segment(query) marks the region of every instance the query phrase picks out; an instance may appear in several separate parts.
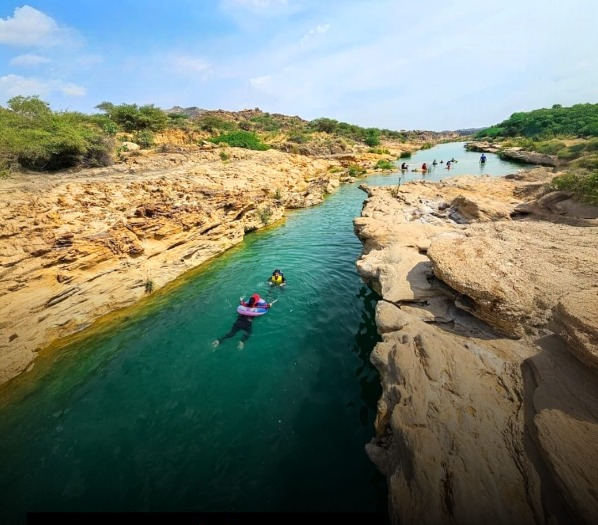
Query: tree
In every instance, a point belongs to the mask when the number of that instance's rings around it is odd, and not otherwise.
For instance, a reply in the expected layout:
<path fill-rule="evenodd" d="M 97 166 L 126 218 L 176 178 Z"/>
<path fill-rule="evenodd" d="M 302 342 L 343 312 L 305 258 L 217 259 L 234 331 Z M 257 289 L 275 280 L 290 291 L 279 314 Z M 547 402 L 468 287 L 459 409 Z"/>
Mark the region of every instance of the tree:
<path fill-rule="evenodd" d="M 380 145 L 379 131 L 374 128 L 370 128 L 366 130 L 366 135 L 364 140 L 365 144 L 371 147 L 374 147 Z"/>
<path fill-rule="evenodd" d="M 148 130 L 154 132 L 158 132 L 164 130 L 168 124 L 168 117 L 165 112 L 151 104 L 139 107 L 137 104 L 125 104 L 115 105 L 109 102 L 103 102 L 95 107 L 106 113 L 108 117 L 112 120 L 126 132 L 130 132 Z"/>
<path fill-rule="evenodd" d="M 336 129 L 338 122 L 335 120 L 327 118 L 321 118 L 313 120 L 309 123 L 309 126 L 317 131 L 329 133 L 334 133 Z"/>
<path fill-rule="evenodd" d="M 40 100 L 38 96 L 33 96 L 27 97 L 21 96 L 17 96 L 10 99 L 7 104 L 10 109 L 21 116 L 31 119 L 50 116 L 52 113 L 48 103 Z"/>

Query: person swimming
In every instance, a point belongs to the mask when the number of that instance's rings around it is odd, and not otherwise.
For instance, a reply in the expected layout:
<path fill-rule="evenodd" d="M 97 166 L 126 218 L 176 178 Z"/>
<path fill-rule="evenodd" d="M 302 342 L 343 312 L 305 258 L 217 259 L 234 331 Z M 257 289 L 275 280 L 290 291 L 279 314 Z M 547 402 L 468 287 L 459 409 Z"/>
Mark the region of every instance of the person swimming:
<path fill-rule="evenodd" d="M 284 286 L 286 283 L 286 279 L 283 274 L 279 269 L 275 269 L 272 274 L 272 276 L 268 279 L 269 283 L 269 284 L 277 286 Z"/>
<path fill-rule="evenodd" d="M 257 307 L 264 308 L 270 308 L 273 303 L 269 303 L 262 299 L 258 293 L 254 293 L 249 299 L 248 301 L 244 301 L 243 297 L 240 298 L 240 305 L 251 308 Z"/>
<path fill-rule="evenodd" d="M 212 345 L 214 348 L 220 345 L 222 341 L 234 337 L 238 332 L 242 331 L 244 332 L 238 344 L 238 349 L 243 349 L 245 343 L 249 338 L 251 336 L 252 330 L 253 317 L 241 315 L 238 316 L 228 333 L 214 341 Z"/>
<path fill-rule="evenodd" d="M 215 348 L 221 344 L 225 340 L 234 337 L 238 332 L 243 331 L 243 333 L 237 347 L 240 350 L 244 348 L 244 343 L 248 340 L 252 333 L 253 323 L 253 316 L 247 315 L 239 314 L 237 318 L 227 333 L 214 341 L 211 345 Z M 270 308 L 275 301 L 268 303 L 261 298 L 259 294 L 255 293 L 245 302 L 243 297 L 240 297 L 239 301 L 242 306 L 253 308 L 259 306 L 261 308 Z"/>

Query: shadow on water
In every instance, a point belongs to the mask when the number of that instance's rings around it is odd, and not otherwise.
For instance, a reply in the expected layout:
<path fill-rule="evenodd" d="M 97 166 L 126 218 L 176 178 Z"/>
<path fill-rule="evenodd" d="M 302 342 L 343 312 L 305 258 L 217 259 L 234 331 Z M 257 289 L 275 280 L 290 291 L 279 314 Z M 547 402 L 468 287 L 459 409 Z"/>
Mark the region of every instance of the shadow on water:
<path fill-rule="evenodd" d="M 338 469 L 339 464 L 355 462 L 343 453 L 341 447 L 329 446 L 330 442 L 337 443 L 356 433 L 355 417 L 359 417 L 359 425 L 370 434 L 374 424 L 377 402 L 382 392 L 378 373 L 369 360 L 369 355 L 380 338 L 375 328 L 375 307 L 378 296 L 363 284 L 355 296 L 364 306 L 359 327 L 352 343 L 347 345 L 358 359 L 347 375 L 347 381 L 358 382 L 360 394 L 357 398 L 330 396 L 330 376 L 326 369 L 321 369 L 312 388 L 313 395 L 303 400 L 293 428 L 300 441 L 306 445 L 301 454 L 285 458 L 280 467 L 288 474 L 283 477 L 283 499 L 290 509 L 293 500 L 299 495 L 305 502 L 305 508 L 314 511 L 360 511 L 358 502 L 338 501 L 332 509 L 328 505 L 311 507 L 309 502 L 316 502 L 320 499 L 318 495 L 328 491 L 326 484 L 331 482 L 325 472 Z M 379 513 L 385 513 L 387 508 L 387 489 L 386 480 L 379 472 L 359 467 L 356 462 L 354 468 L 362 471 L 358 474 L 368 480 L 376 497 L 372 510 Z M 311 481 L 307 484 L 302 482 L 306 477 L 305 469 L 310 467 L 305 461 L 305 457 L 322 455 L 319 449 L 328 449 L 328 454 L 318 462 L 318 471 L 310 474 Z M 350 493 L 355 480 L 350 477 L 336 480 L 335 490 L 345 494 Z M 364 452 L 364 443 L 355 448 L 355 457 Z M 314 419 L 314 414 L 326 413 L 326 417 L 320 421 Z M 345 420 L 343 414 L 351 415 L 350 420 Z M 314 440 L 314 433 L 319 437 Z"/>

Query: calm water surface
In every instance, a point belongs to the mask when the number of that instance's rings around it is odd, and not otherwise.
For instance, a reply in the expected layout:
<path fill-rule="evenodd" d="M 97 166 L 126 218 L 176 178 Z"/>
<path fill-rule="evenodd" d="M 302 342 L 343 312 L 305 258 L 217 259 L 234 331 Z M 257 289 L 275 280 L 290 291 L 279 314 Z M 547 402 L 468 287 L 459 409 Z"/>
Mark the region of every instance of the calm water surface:
<path fill-rule="evenodd" d="M 371 185 L 378 184 L 387 185 L 416 180 L 438 181 L 444 178 L 462 175 L 501 176 L 517 172 L 522 169 L 529 169 L 530 165 L 501 160 L 497 155 L 486 153 L 487 163 L 479 163 L 481 152 L 469 152 L 464 149 L 464 143 L 448 143 L 439 145 L 431 149 L 418 151 L 409 158 L 401 159 L 395 163 L 400 166 L 404 160 L 409 166 L 408 171 L 391 174 L 384 179 L 379 179 Z M 412 169 L 421 169 L 422 163 L 426 163 L 429 169 L 426 174 Z M 456 162 L 452 163 L 450 169 L 446 169 L 446 162 L 454 158 Z M 439 163 L 435 166 L 431 165 L 435 159 Z"/>
<path fill-rule="evenodd" d="M 0 523 L 24 523 L 27 511 L 300 511 L 385 512 L 387 484 L 365 455 L 364 446 L 372 438 L 376 403 L 380 394 L 379 377 L 369 362 L 369 354 L 379 339 L 373 318 L 377 296 L 361 282 L 354 266 L 362 248 L 353 231 L 352 220 L 359 215 L 365 195 L 355 184 L 344 186 L 320 206 L 291 213 L 283 225 L 248 236 L 245 241 L 166 292 L 155 293 L 145 305 L 62 348 L 42 355 L 32 370 L 0 388 Z M 488 163 L 480 169 L 478 153 L 467 153 L 459 142 L 423 151 L 406 160 L 413 166 L 454 157 L 458 160 L 450 174 L 468 173 L 502 175 L 521 168 L 488 154 Z M 252 337 L 239 349 L 240 334 L 214 348 L 213 342 L 227 332 L 236 319 L 238 298 L 256 292 L 276 302 L 268 313 L 254 320 Z M 392 174 L 368 176 L 367 184 L 395 184 L 421 173 Z M 283 270 L 289 284 L 283 289 L 271 289 L 266 282 L 274 267 Z M 431 181 L 447 175 L 438 169 L 425 177 Z"/>

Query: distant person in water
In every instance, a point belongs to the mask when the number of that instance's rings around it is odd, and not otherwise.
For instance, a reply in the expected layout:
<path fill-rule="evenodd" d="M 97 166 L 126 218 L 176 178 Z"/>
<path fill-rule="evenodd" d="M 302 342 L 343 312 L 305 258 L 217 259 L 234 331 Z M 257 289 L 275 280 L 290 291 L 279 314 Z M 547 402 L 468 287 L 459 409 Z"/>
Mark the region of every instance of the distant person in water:
<path fill-rule="evenodd" d="M 406 162 L 403 162 L 400 169 L 403 170 L 408 170 L 408 164 L 407 166 Z"/>
<path fill-rule="evenodd" d="M 447 161 L 446 164 L 446 169 L 450 169 L 451 167 L 451 162 L 453 161 Z"/>
<path fill-rule="evenodd" d="M 421 169 L 423 170 L 421 171 L 425 171 L 423 172 L 427 171 L 427 164 L 424 162 L 422 165 Z"/>
<path fill-rule="evenodd" d="M 480 158 L 480 163 L 485 163 L 487 159 L 486 160 L 486 156 L 483 152 Z"/>
<path fill-rule="evenodd" d="M 434 166 L 436 166 L 438 164 L 435 158 L 432 164 Z"/>

